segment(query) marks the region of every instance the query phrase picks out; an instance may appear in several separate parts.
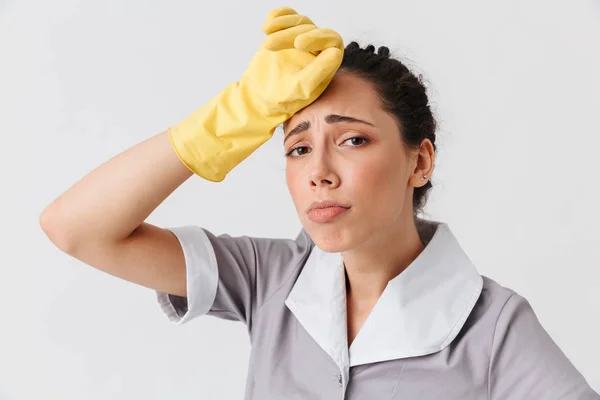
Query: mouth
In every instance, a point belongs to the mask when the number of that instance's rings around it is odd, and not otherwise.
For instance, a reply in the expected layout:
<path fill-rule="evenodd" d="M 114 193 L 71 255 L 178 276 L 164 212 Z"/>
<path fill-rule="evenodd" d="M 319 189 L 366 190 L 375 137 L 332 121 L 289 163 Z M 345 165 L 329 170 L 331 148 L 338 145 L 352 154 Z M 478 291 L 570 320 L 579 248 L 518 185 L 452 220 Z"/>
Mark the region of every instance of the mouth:
<path fill-rule="evenodd" d="M 325 223 L 330 222 L 342 215 L 346 213 L 350 208 L 350 206 L 341 204 L 336 202 L 327 200 L 327 201 L 314 202 L 308 209 L 307 212 L 308 218 L 312 221 L 318 223 Z"/>

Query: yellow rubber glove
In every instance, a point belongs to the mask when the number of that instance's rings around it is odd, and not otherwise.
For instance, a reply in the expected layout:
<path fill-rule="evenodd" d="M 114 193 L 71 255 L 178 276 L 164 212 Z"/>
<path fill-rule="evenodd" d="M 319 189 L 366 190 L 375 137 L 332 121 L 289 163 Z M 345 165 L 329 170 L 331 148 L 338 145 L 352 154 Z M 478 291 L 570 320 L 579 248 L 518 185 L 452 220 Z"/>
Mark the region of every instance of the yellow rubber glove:
<path fill-rule="evenodd" d="M 331 29 L 317 28 L 309 18 L 298 14 L 290 7 L 280 7 L 270 12 L 262 28 L 267 36 L 239 81 L 230 84 L 219 94 L 182 121 L 168 129 L 170 141 L 181 161 L 194 173 L 208 180 L 216 182 L 224 180 L 226 174 L 271 137 L 276 128 L 299 110 L 313 102 L 324 91 L 341 64 L 344 49 L 342 37 Z"/>

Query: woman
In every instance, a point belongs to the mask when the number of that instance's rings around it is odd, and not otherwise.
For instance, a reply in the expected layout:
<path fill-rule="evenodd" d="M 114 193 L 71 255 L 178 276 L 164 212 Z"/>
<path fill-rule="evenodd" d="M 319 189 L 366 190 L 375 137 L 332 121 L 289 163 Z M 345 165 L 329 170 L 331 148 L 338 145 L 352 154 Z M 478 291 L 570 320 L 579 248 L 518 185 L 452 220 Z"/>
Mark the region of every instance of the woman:
<path fill-rule="evenodd" d="M 446 223 L 417 217 L 425 202 L 435 159 L 435 123 L 424 86 L 402 63 L 391 58 L 386 47 L 361 49 L 355 42 L 344 48 L 341 37 L 332 30 L 316 27 L 310 19 L 284 7 L 271 11 L 263 28 L 267 37 L 242 78 L 178 124 L 120 154 L 84 178 L 51 204 L 41 216 L 41 226 L 60 249 L 103 271 L 156 290 L 159 302 L 169 318 L 179 325 L 204 314 L 245 322 L 252 342 L 246 399 L 550 399 L 600 399 L 540 325 L 526 298 L 479 274 Z M 211 181 L 222 181 L 229 171 L 267 140 L 280 124 L 284 124 L 287 183 L 304 229 L 295 240 L 218 236 L 200 227 L 158 228 L 143 220 L 193 173 Z"/>

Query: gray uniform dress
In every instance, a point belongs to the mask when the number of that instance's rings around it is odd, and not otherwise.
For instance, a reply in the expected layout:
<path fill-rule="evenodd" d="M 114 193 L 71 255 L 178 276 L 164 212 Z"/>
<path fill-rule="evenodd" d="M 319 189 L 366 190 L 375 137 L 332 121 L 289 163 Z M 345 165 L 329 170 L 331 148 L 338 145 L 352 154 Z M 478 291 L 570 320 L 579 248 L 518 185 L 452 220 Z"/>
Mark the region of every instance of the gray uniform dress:
<path fill-rule="evenodd" d="M 251 349 L 245 400 L 287 399 L 369 399 L 468 400 L 472 399 L 515 400 L 600 400 L 599 396 L 542 327 L 528 301 L 517 293 L 480 274 L 462 248 L 446 223 L 417 218 L 417 228 L 425 248 L 406 270 L 390 281 L 351 345 L 347 342 L 345 272 L 340 253 L 327 253 L 316 247 L 303 229 L 295 240 L 246 237 L 217 236 L 204 229 L 194 226 L 171 228 L 182 245 L 187 267 L 187 298 L 157 292 L 159 304 L 172 322 L 180 324 L 205 314 L 246 323 L 250 337 Z"/>

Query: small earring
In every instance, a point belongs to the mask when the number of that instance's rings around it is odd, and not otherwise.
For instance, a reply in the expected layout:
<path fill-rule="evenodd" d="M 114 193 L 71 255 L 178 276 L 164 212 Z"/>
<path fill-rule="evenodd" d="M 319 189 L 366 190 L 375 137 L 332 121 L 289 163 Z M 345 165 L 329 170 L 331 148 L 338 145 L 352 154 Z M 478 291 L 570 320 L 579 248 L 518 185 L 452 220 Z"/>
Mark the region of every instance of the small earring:
<path fill-rule="evenodd" d="M 421 181 L 426 180 L 424 179 L 428 176 L 425 175 L 420 179 Z"/>

